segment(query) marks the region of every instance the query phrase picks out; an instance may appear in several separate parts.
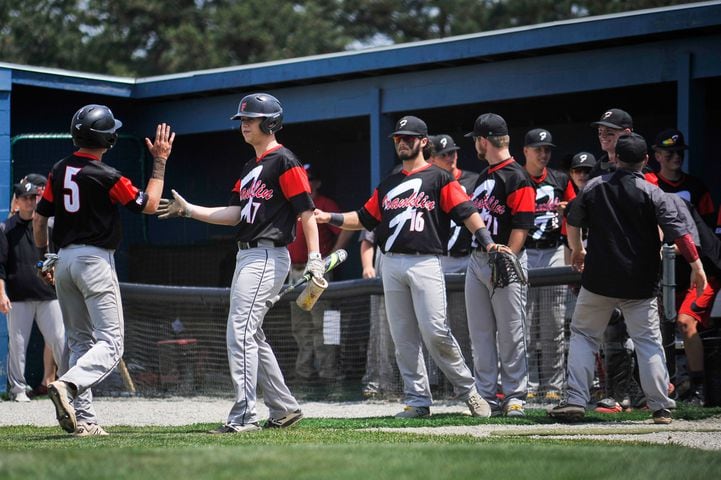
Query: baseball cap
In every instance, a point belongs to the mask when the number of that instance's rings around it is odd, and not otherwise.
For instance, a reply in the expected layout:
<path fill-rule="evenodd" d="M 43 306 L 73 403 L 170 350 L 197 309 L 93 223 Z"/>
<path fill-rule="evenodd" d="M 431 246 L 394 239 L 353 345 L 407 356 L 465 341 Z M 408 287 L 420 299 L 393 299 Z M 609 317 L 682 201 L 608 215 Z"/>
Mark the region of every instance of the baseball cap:
<path fill-rule="evenodd" d="M 596 162 L 595 156 L 593 154 L 586 152 L 580 152 L 572 157 L 570 168 L 572 169 L 585 168 L 591 169 L 595 166 Z"/>
<path fill-rule="evenodd" d="M 418 117 L 408 115 L 401 118 L 396 124 L 395 131 L 390 134 L 389 137 L 396 135 L 403 135 L 422 136 L 424 137 L 428 135 L 428 129 L 426 123 Z"/>
<path fill-rule="evenodd" d="M 499 115 L 492 113 L 486 113 L 479 116 L 475 121 L 473 131 L 464 135 L 464 137 L 476 137 L 481 136 L 486 138 L 493 136 L 501 136 L 508 135 L 508 128 L 504 119 Z"/>
<path fill-rule="evenodd" d="M 14 190 L 17 197 L 25 196 L 38 195 L 38 189 L 36 185 L 32 183 L 25 180 L 23 180 L 14 186 Z"/>
<path fill-rule="evenodd" d="M 442 155 L 453 151 L 460 150 L 460 147 L 456 146 L 455 142 L 451 136 L 445 134 L 441 134 L 430 137 L 431 142 L 433 147 L 433 154 L 438 155 Z"/>
<path fill-rule="evenodd" d="M 666 150 L 675 151 L 687 149 L 688 147 L 685 143 L 684 137 L 682 132 L 673 128 L 662 130 L 656 137 L 655 142 L 652 148 L 662 150 Z"/>
<path fill-rule="evenodd" d="M 541 128 L 530 130 L 530 131 L 526 133 L 524 146 L 529 147 L 535 147 L 546 146 L 555 147 L 556 145 L 552 143 L 552 137 L 550 132 L 546 130 Z"/>
<path fill-rule="evenodd" d="M 599 121 L 593 122 L 592 121 L 591 126 L 604 126 L 616 129 L 633 129 L 633 123 L 631 115 L 624 110 L 613 108 L 603 113 Z"/>
<path fill-rule="evenodd" d="M 647 145 L 645 139 L 640 135 L 632 132 L 631 134 L 623 135 L 618 138 L 615 151 L 617 160 L 629 164 L 635 164 L 643 161 L 647 153 Z"/>
<path fill-rule="evenodd" d="M 40 187 L 43 187 L 47 185 L 47 178 L 44 176 L 40 174 L 34 173 L 30 173 L 24 177 L 24 180 L 33 184 Z"/>

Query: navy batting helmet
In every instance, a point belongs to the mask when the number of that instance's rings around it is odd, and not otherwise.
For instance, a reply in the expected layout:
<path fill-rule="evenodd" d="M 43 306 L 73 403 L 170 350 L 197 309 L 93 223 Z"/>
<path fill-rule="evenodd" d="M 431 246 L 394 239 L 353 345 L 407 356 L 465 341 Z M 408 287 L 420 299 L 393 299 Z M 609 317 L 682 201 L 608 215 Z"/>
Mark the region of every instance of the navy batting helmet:
<path fill-rule="evenodd" d="M 108 107 L 101 105 L 91 104 L 83 107 L 76 112 L 71 121 L 71 133 L 74 145 L 83 148 L 112 148 L 116 142 L 118 136 L 116 130 L 122 126 L 122 122 L 115 119 L 112 113 Z"/>
<path fill-rule="evenodd" d="M 231 117 L 231 120 L 239 120 L 243 117 L 256 118 L 263 118 L 260 124 L 261 130 L 267 134 L 272 134 L 282 129 L 283 123 L 283 110 L 279 101 L 271 95 L 264 93 L 255 93 L 246 96 L 240 101 L 237 114 Z"/>

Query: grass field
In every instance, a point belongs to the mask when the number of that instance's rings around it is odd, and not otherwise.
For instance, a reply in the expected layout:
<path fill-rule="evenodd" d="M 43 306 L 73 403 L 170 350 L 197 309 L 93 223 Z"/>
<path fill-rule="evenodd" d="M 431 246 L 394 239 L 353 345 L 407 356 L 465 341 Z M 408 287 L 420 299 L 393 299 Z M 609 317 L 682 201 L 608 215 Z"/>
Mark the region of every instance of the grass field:
<path fill-rule="evenodd" d="M 536 425 L 553 423 L 542 410 L 529 410 L 526 419 L 476 419 L 465 415 L 443 414 L 422 420 L 396 420 L 388 417 L 356 419 L 307 419 L 291 429 L 280 431 L 265 430 L 254 434 L 213 436 L 204 433 L 217 424 L 201 424 L 179 427 L 108 427 L 109 437 L 77 438 L 66 435 L 57 427 L 0 427 L 0 479 L 276 479 L 483 479 L 487 478 L 532 479 L 593 479 L 598 478 L 651 479 L 716 478 L 721 470 L 721 452 L 711 452 L 675 446 L 600 442 L 579 440 L 563 441 L 525 436 L 495 436 L 479 438 L 468 435 L 423 435 L 372 430 L 386 427 L 455 426 L 497 423 Z M 586 421 L 590 431 L 607 421 L 624 422 L 648 418 L 648 412 L 633 412 L 613 416 L 590 414 Z M 686 409 L 678 409 L 674 417 L 692 420 L 721 413 L 721 409 Z"/>

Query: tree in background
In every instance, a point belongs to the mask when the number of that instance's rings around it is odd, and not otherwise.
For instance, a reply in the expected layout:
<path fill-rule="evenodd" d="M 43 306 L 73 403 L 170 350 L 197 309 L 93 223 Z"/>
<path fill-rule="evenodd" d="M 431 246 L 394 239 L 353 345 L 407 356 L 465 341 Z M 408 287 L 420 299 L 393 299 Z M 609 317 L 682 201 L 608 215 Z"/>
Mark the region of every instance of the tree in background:
<path fill-rule="evenodd" d="M 122 76 L 141 77 L 231 66 L 445 37 L 589 16 L 685 3 L 690 2 L 651 0 L 387 0 L 313 0 L 297 1 L 275 0 L 123 0 L 0 0 L 0 61 Z"/>

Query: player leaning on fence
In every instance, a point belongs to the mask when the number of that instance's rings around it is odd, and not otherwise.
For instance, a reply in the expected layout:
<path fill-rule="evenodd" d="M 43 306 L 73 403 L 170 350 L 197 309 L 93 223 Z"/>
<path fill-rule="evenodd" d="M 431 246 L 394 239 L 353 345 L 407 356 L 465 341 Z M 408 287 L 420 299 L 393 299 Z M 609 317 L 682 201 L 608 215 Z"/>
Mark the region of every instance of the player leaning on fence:
<path fill-rule="evenodd" d="M 283 108 L 275 97 L 261 92 L 245 96 L 232 120 L 240 120 L 240 131 L 246 142 L 254 148 L 256 155 L 242 166 L 239 178 L 232 190 L 228 206 L 206 207 L 190 204 L 173 190 L 174 201 L 163 201 L 159 211 L 161 219 L 182 216 L 213 224 L 237 226 L 238 250 L 232 284 L 226 337 L 231 375 L 235 388 L 235 401 L 225 424 L 210 432 L 217 434 L 252 432 L 260 429 L 256 407 L 258 385 L 262 388 L 264 401 L 271 414 L 265 428 L 281 428 L 291 426 L 303 417 L 297 402 L 287 387 L 275 356 L 262 329 L 266 301 L 278 294 L 290 270 L 290 258 L 287 246 L 295 237 L 296 217 L 300 216 L 309 253 L 306 268 L 315 279 L 323 279 L 324 269 L 319 250 L 318 230 L 313 213 L 314 206 L 306 173 L 294 154 L 276 141 L 275 133 L 283 126 Z"/>
<path fill-rule="evenodd" d="M 490 250 L 509 250 L 493 242 L 483 222 L 460 185 L 449 172 L 426 162 L 423 151 L 430 148 L 426 123 L 414 116 L 405 116 L 398 121 L 395 131 L 391 134 L 398 158 L 402 161 L 403 169 L 383 180 L 363 207 L 355 212 L 329 213 L 316 210 L 317 220 L 351 230 L 375 229 L 379 247 L 384 254 L 382 276 L 386 308 L 391 334 L 396 347 L 396 359 L 403 379 L 406 407 L 396 417 L 411 418 L 430 416 L 432 400 L 422 349 L 424 343 L 434 361 L 452 384 L 456 395 L 465 401 L 474 416 L 490 417 L 490 409 L 486 401 L 477 393 L 472 374 L 466 365 L 457 342 L 450 330 L 446 318 L 446 292 L 440 257 L 446 254 L 451 219 L 466 226 L 475 236 L 480 246 Z"/>
<path fill-rule="evenodd" d="M 87 105 L 76 112 L 72 119 L 71 134 L 78 151 L 54 165 L 48 177 L 48 184 L 38 205 L 33 222 L 35 243 L 38 248 L 47 252 L 48 240 L 48 218 L 54 216 L 53 242 L 58 249 L 58 260 L 55 270 L 55 284 L 64 322 L 70 355 L 68 371 L 48 386 L 48 393 L 55 406 L 58 422 L 65 431 L 81 436 L 107 434 L 98 424 L 92 402 L 91 388 L 109 375 L 122 358 L 124 325 L 119 287 L 114 265 L 114 252 L 121 240 L 121 228 L 118 204 L 135 213 L 155 213 L 163 188 L 165 166 L 175 135 L 166 124 L 158 124 L 154 143 L 146 138 L 146 143 L 154 159 L 152 176 L 143 192 L 117 170 L 102 162 L 102 157 L 117 141 L 117 130 L 122 124 L 105 105 Z"/>

